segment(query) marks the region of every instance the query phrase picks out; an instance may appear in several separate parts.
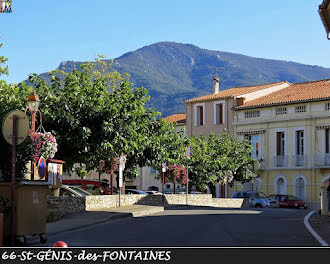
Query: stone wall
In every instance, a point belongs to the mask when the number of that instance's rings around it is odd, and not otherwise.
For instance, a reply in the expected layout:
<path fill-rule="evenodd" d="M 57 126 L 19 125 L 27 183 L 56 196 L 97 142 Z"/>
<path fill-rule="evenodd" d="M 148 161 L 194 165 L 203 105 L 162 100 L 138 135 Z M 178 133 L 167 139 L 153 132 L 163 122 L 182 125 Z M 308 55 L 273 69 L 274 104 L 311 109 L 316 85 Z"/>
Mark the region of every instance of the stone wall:
<path fill-rule="evenodd" d="M 106 210 L 111 208 L 115 208 L 119 206 L 119 195 L 92 195 L 94 196 L 78 197 L 48 197 L 48 222 L 55 221 L 62 217 L 66 214 L 69 213 L 85 211 L 97 211 Z M 161 206 L 165 205 L 186 205 L 187 199 L 185 194 L 168 194 L 164 195 L 164 203 L 162 195 L 137 195 L 131 194 L 129 195 L 121 195 L 121 206 L 127 206 L 136 204 Z M 247 201 L 242 199 L 220 198 L 212 198 L 212 194 L 188 194 L 188 205 L 201 206 L 208 206 L 222 208 L 237 208 L 248 207 Z"/>
<path fill-rule="evenodd" d="M 47 222 L 51 222 L 56 221 L 63 217 L 65 215 L 69 213 L 72 213 L 85 211 L 85 203 L 86 205 L 85 197 L 75 197 L 63 196 L 61 197 L 48 197 L 47 206 Z"/>

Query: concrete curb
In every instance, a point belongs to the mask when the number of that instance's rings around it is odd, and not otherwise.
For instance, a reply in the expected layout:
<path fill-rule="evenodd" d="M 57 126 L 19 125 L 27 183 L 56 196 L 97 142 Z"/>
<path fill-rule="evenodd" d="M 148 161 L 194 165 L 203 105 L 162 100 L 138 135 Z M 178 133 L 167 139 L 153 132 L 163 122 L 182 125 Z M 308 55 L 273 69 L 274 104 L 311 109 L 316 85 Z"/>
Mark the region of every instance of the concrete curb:
<path fill-rule="evenodd" d="M 330 246 L 313 230 L 313 229 L 310 225 L 308 221 L 310 217 L 313 213 L 315 213 L 314 209 L 313 211 L 309 212 L 305 217 L 304 219 L 304 223 L 306 227 L 309 231 L 314 237 L 322 246 L 326 247 Z"/>

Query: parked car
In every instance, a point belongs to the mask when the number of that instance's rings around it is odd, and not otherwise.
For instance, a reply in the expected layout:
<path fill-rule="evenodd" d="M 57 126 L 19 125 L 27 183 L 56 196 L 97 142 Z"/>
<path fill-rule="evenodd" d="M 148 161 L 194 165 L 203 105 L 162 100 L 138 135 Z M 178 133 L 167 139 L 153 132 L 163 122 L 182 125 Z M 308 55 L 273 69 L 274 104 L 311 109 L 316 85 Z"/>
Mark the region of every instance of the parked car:
<path fill-rule="evenodd" d="M 272 194 L 274 195 L 270 195 L 269 197 L 278 201 L 280 207 L 285 208 L 302 208 L 307 209 L 307 205 L 305 202 L 298 198 L 292 195 L 281 195 L 283 194 L 276 195 Z"/>
<path fill-rule="evenodd" d="M 80 188 L 94 195 L 104 195 L 102 194 L 110 195 L 111 193 L 109 189 L 104 186 L 104 184 L 103 184 L 98 181 L 91 180 L 77 179 L 63 179 L 61 183 L 66 184 L 71 186 L 75 186 Z M 114 194 L 119 193 L 118 189 L 114 187 L 113 188 L 113 192 Z"/>
<path fill-rule="evenodd" d="M 79 197 L 83 197 L 88 195 L 92 195 L 90 193 L 79 188 L 74 186 L 70 186 L 62 184 L 62 186 L 60 188 L 60 192 L 59 196 L 64 196 Z"/>
<path fill-rule="evenodd" d="M 148 194 L 152 195 L 155 194 L 161 194 L 161 192 L 157 191 L 146 190 L 145 192 Z"/>
<path fill-rule="evenodd" d="M 272 208 L 279 207 L 279 203 L 274 199 L 267 197 L 264 193 L 255 191 L 238 191 L 233 193 L 231 198 L 246 198 L 248 199 L 248 203 L 250 207 L 260 208 L 264 208 L 267 207 Z"/>
<path fill-rule="evenodd" d="M 125 192 L 125 194 L 141 194 L 146 195 L 149 194 L 144 191 L 135 189 L 126 189 Z"/>

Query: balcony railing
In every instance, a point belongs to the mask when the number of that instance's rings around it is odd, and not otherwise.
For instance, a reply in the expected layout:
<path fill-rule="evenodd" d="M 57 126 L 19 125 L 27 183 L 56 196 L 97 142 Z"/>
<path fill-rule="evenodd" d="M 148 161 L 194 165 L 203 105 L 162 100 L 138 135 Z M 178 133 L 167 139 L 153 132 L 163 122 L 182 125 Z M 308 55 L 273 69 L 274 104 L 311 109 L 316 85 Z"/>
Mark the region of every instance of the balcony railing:
<path fill-rule="evenodd" d="M 326 154 L 314 154 L 313 157 L 313 163 L 315 167 L 320 168 L 329 168 L 330 166 L 330 154 L 328 153 L 324 153 Z"/>
<path fill-rule="evenodd" d="M 286 155 L 281 155 L 279 156 L 274 156 L 274 167 L 287 167 L 287 165 L 288 159 Z"/>
<path fill-rule="evenodd" d="M 305 155 L 295 155 L 291 156 L 291 165 L 294 167 L 306 167 L 307 165 L 307 156 Z"/>

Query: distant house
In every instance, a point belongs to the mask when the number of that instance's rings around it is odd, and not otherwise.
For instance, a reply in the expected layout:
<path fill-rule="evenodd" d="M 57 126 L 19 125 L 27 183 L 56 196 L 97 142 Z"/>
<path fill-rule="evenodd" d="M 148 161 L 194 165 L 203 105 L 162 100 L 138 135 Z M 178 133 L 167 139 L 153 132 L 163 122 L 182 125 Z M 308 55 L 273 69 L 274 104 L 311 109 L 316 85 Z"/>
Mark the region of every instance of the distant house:
<path fill-rule="evenodd" d="M 319 13 L 324 26 L 327 34 L 328 39 L 330 39 L 330 0 L 323 0 L 323 2 L 319 7 Z"/>
<path fill-rule="evenodd" d="M 330 177 L 330 79 L 324 80 L 293 84 L 286 88 L 269 94 L 257 99 L 248 102 L 235 108 L 235 120 L 234 124 L 235 136 L 239 139 L 247 138 L 253 148 L 252 156 L 262 161 L 256 188 L 267 194 L 291 194 L 303 200 L 317 204 L 319 203 L 320 185 Z"/>

